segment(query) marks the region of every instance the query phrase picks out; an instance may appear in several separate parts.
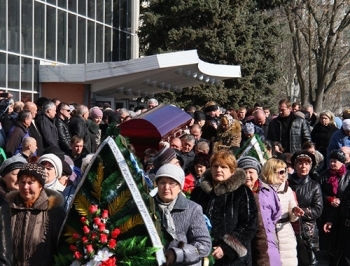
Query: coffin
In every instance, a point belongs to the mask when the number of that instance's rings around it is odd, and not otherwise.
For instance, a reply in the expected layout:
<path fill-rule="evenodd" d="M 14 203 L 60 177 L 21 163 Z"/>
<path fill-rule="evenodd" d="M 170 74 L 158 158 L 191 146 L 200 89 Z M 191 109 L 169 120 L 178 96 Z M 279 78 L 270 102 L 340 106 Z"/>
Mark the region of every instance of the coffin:
<path fill-rule="evenodd" d="M 179 137 L 184 134 L 184 130 L 188 128 L 188 125 L 191 121 L 191 116 L 179 108 L 171 105 L 164 105 L 162 104 L 138 116 L 119 125 L 121 135 L 128 138 L 131 144 L 135 147 L 136 153 L 139 158 L 143 158 L 143 152 L 148 148 L 159 149 L 159 142 L 163 141 L 170 142 L 171 139 L 175 137 Z"/>

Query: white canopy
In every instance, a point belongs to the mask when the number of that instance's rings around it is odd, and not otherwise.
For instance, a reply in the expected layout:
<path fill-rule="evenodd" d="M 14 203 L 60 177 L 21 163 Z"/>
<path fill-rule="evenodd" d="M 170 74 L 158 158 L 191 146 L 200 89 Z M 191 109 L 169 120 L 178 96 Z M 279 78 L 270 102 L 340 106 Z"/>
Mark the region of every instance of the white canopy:
<path fill-rule="evenodd" d="M 200 60 L 196 50 L 185 51 L 154 55 L 126 61 L 68 65 L 41 65 L 39 69 L 39 82 L 51 82 L 74 83 L 90 84 L 91 92 L 103 97 L 113 97 L 119 99 L 130 99 L 141 96 L 143 97 L 147 96 L 152 97 L 157 93 L 168 91 L 174 91 L 180 93 L 185 88 L 204 83 L 217 84 L 222 80 L 241 77 L 241 73 L 240 66 L 211 64 Z"/>

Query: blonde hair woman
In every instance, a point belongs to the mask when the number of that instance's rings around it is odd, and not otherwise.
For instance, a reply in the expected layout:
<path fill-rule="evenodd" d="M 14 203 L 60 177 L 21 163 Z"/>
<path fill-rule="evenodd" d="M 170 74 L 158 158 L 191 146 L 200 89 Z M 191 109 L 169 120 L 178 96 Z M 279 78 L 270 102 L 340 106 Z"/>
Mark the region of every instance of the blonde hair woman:
<path fill-rule="evenodd" d="M 290 222 L 298 221 L 298 217 L 302 216 L 304 213 L 298 206 L 292 190 L 288 185 L 287 178 L 288 175 L 287 170 L 287 165 L 281 160 L 272 158 L 265 163 L 262 169 L 261 176 L 261 180 L 266 183 L 271 185 L 276 191 L 278 195 L 282 209 L 282 213 L 281 218 L 277 221 L 276 228 L 278 243 L 278 247 L 281 257 L 282 266 L 294 266 L 298 265 L 296 246 L 297 246 L 295 235 L 294 231 Z"/>

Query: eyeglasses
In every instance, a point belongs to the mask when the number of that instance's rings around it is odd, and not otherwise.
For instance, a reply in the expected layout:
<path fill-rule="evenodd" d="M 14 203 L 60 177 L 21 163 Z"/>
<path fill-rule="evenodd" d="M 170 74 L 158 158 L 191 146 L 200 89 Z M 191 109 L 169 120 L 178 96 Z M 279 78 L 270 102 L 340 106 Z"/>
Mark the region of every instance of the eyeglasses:
<path fill-rule="evenodd" d="M 158 185 L 159 187 L 163 187 L 163 188 L 167 186 L 167 185 L 171 188 L 173 188 L 179 184 L 176 182 L 159 182 Z"/>
<path fill-rule="evenodd" d="M 284 175 L 286 172 L 286 170 L 281 170 L 277 172 L 274 172 L 278 174 L 280 175 Z"/>

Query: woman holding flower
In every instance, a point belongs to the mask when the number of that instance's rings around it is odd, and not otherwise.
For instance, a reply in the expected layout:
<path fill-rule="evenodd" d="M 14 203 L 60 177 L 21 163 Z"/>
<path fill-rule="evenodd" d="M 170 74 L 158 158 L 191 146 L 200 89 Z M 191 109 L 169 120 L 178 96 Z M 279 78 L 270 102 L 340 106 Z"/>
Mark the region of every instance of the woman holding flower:
<path fill-rule="evenodd" d="M 164 164 L 157 172 L 155 179 L 158 188 L 158 192 L 155 197 L 155 201 L 159 210 L 162 229 L 165 238 L 168 243 L 165 245 L 166 265 L 193 265 L 197 266 L 201 265 L 201 259 L 207 256 L 211 250 L 211 239 L 205 221 L 201 207 L 197 204 L 187 199 L 181 192 L 184 185 L 184 171 L 179 166 L 172 164 Z"/>
<path fill-rule="evenodd" d="M 18 182 L 19 190 L 10 192 L 7 196 L 11 210 L 11 225 L 13 240 L 13 252 L 14 256 L 13 261 L 13 266 L 22 265 L 54 265 L 54 254 L 56 251 L 59 231 L 65 216 L 62 206 L 64 202 L 62 195 L 56 191 L 44 188 L 46 176 L 44 167 L 36 163 L 28 163 L 23 165 L 18 174 Z"/>

